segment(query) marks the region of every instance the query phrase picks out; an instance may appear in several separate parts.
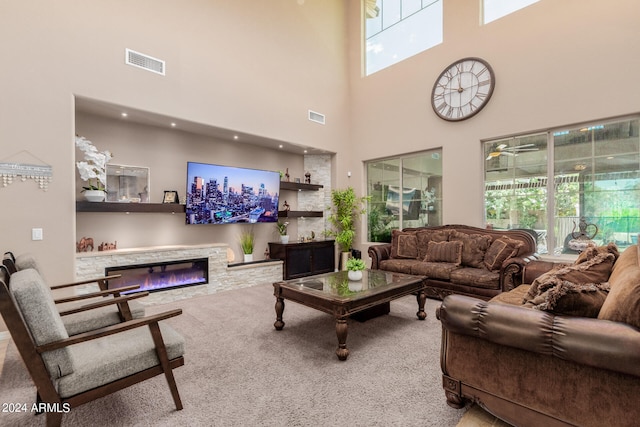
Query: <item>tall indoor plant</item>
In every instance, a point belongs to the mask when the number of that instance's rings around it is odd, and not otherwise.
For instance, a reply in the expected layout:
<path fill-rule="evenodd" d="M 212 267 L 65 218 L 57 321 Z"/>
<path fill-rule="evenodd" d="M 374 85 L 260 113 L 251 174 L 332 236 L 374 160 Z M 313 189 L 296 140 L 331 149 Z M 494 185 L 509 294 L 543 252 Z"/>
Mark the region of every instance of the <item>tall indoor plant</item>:
<path fill-rule="evenodd" d="M 328 221 L 332 225 L 332 229 L 328 230 L 326 234 L 331 237 L 334 237 L 339 247 L 341 254 L 341 265 L 343 269 L 346 268 L 346 260 L 352 247 L 356 232 L 356 222 L 358 215 L 365 214 L 367 197 L 356 197 L 355 190 L 351 187 L 344 189 L 334 189 L 331 194 L 332 200 L 331 212 L 328 217 Z"/>

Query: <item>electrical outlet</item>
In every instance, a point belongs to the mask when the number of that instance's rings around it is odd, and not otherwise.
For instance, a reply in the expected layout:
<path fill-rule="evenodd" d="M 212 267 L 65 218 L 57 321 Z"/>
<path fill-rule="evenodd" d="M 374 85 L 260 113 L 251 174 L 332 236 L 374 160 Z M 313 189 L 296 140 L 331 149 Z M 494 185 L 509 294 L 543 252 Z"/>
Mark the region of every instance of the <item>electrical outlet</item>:
<path fill-rule="evenodd" d="M 43 229 L 41 228 L 32 228 L 32 240 L 36 241 L 37 240 L 43 240 Z"/>

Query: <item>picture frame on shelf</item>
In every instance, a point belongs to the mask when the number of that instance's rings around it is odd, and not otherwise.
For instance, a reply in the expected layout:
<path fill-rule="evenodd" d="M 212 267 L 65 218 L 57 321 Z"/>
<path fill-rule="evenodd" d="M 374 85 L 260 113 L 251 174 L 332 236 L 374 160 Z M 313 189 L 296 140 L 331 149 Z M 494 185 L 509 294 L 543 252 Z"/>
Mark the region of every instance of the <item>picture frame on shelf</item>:
<path fill-rule="evenodd" d="M 295 183 L 299 183 L 297 184 L 301 183 L 301 179 L 299 178 L 295 178 Z"/>
<path fill-rule="evenodd" d="M 179 203 L 179 199 L 178 192 L 176 191 L 164 191 L 163 203 L 166 204 L 170 204 L 174 203 L 175 204 Z"/>
<path fill-rule="evenodd" d="M 108 164 L 106 169 L 107 175 L 107 197 L 106 201 L 110 202 L 141 203 L 150 203 L 149 192 L 149 184 L 150 168 L 146 167 L 112 164 Z"/>

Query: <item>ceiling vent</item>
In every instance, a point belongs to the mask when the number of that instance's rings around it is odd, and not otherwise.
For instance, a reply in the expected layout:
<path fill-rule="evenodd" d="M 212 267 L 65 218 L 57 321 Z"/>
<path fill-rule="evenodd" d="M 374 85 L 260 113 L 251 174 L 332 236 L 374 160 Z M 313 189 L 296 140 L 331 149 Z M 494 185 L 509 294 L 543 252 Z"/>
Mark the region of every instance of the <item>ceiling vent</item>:
<path fill-rule="evenodd" d="M 147 70 L 165 76 L 165 61 L 160 60 L 144 54 L 134 51 L 130 49 L 126 49 L 126 54 L 125 63 L 129 65 Z"/>
<path fill-rule="evenodd" d="M 309 110 L 308 113 L 308 119 L 311 121 L 324 125 L 325 123 L 325 116 L 322 114 Z"/>

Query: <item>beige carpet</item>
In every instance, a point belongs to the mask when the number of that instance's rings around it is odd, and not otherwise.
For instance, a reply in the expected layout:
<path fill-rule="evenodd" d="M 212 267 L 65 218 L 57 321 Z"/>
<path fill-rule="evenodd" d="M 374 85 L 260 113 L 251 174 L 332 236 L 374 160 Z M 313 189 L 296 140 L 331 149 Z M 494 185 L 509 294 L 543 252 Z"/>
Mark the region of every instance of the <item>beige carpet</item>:
<path fill-rule="evenodd" d="M 63 424 L 73 426 L 91 426 L 107 424 L 121 426 L 317 426 L 351 425 L 356 426 L 505 426 L 475 406 L 464 416 L 466 409 L 456 410 L 447 406 L 441 384 L 439 362 L 440 326 L 434 314 L 438 301 L 427 300 L 427 321 L 418 321 L 415 315 L 417 304 L 412 295 L 392 302 L 390 314 L 363 323 L 350 321 L 347 344 L 351 352 L 347 362 L 339 362 L 334 354 L 337 344 L 333 321 L 330 316 L 287 301 L 284 313 L 285 329 L 279 332 L 272 327 L 275 318 L 274 299 L 271 285 L 260 285 L 255 287 L 216 294 L 149 308 L 154 312 L 180 307 L 185 313 L 169 322 L 187 338 L 186 365 L 174 371 L 185 409 L 175 412 L 164 378 L 159 377 L 74 409 L 63 417 Z M 13 344 L 8 348 L 0 381 L 0 402 L 33 402 L 35 390 Z M 32 426 L 44 424 L 44 417 L 26 413 L 0 413 L 0 425 Z"/>

